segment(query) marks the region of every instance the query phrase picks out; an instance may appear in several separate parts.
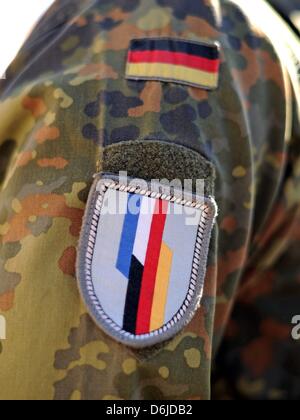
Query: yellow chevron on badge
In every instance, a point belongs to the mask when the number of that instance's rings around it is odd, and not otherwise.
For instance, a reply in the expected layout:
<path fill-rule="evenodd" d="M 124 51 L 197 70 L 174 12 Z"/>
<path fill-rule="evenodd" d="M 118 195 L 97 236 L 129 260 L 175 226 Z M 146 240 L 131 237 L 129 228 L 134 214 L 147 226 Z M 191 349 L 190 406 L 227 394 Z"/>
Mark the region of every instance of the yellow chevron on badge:
<path fill-rule="evenodd" d="M 172 265 L 174 254 L 172 250 L 168 246 L 165 242 L 162 242 L 162 246 L 158 266 L 157 277 L 155 286 L 152 310 L 151 315 L 150 327 L 152 331 L 159 329 L 164 323 L 166 307 L 168 295 Z"/>

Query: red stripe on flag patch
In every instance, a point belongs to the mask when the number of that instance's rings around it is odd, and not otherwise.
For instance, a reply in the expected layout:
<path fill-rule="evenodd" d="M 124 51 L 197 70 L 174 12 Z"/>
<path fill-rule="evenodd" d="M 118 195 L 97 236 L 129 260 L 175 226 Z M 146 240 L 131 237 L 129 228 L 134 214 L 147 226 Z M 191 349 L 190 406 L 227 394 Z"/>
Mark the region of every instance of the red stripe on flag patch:
<path fill-rule="evenodd" d="M 136 334 L 139 335 L 149 333 L 150 329 L 151 316 L 154 293 L 159 260 L 161 249 L 168 208 L 168 202 L 160 200 L 157 200 L 153 217 L 145 263 L 140 296 L 136 327 Z"/>
<path fill-rule="evenodd" d="M 191 68 L 209 72 L 213 73 L 217 73 L 219 71 L 220 61 L 219 59 L 213 60 L 184 53 L 173 52 L 163 51 L 153 50 L 155 51 L 129 51 L 128 58 L 129 63 L 164 63 L 169 64 L 180 65 Z"/>

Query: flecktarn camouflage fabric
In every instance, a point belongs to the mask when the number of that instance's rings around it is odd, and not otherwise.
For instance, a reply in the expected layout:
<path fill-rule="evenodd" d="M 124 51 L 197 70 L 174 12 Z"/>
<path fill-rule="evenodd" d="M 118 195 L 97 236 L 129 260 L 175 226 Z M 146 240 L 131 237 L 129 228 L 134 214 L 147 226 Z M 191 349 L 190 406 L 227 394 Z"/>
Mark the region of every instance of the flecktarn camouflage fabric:
<path fill-rule="evenodd" d="M 0 399 L 64 400 L 69 399 L 161 399 L 300 399 L 300 342 L 291 338 L 291 320 L 300 310 L 300 214 L 300 133 L 297 97 L 299 88 L 291 70 L 297 58 L 290 53 L 292 64 L 288 65 L 276 43 L 238 1 L 188 0 L 100 0 L 62 1 L 55 2 L 37 26 L 0 84 L 0 315 L 6 319 L 7 339 L 0 342 Z M 201 306 L 193 320 L 182 333 L 158 348 L 136 352 L 111 339 L 96 326 L 79 296 L 75 273 L 76 253 L 83 215 L 94 174 L 104 170 L 114 172 L 128 169 L 130 176 L 197 178 L 205 174 L 207 188 L 213 190 L 219 213 L 210 248 L 204 294 Z M 172 82 L 126 80 L 125 75 L 126 58 L 131 39 L 163 37 L 213 41 L 220 44 L 221 62 L 218 88 L 213 91 Z M 268 9 L 268 23 L 272 20 L 272 10 Z"/>

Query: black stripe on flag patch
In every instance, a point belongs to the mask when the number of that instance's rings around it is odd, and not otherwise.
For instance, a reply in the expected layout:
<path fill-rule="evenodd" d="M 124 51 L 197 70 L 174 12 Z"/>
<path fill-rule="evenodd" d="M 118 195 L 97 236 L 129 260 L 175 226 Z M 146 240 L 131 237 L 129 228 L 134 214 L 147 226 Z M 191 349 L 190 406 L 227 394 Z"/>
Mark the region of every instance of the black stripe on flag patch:
<path fill-rule="evenodd" d="M 140 295 L 141 289 L 144 266 L 137 260 L 135 256 L 132 256 L 127 293 L 125 305 L 124 314 L 123 329 L 130 333 L 135 334 L 136 330 L 136 326 Z"/>
<path fill-rule="evenodd" d="M 131 47 L 131 51 L 168 51 L 178 53 L 183 53 L 201 57 L 209 59 L 215 60 L 220 58 L 219 46 L 214 43 L 210 43 L 212 44 L 180 40 L 172 39 L 152 39 L 138 39 L 132 40 Z"/>

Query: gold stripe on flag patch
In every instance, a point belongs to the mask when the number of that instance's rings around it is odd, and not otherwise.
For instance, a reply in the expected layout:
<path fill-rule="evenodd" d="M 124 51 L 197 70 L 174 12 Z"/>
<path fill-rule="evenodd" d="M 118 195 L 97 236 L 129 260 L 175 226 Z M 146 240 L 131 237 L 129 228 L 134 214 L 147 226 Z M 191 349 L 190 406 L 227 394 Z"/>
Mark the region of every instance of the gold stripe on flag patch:
<path fill-rule="evenodd" d="M 190 69 L 183 66 L 163 64 L 150 64 L 145 63 L 141 64 L 128 64 L 127 71 L 127 75 L 131 78 L 156 80 L 154 79 L 170 82 L 174 82 L 200 87 L 210 88 L 212 89 L 218 87 L 218 74 L 214 74 L 198 70 Z"/>

